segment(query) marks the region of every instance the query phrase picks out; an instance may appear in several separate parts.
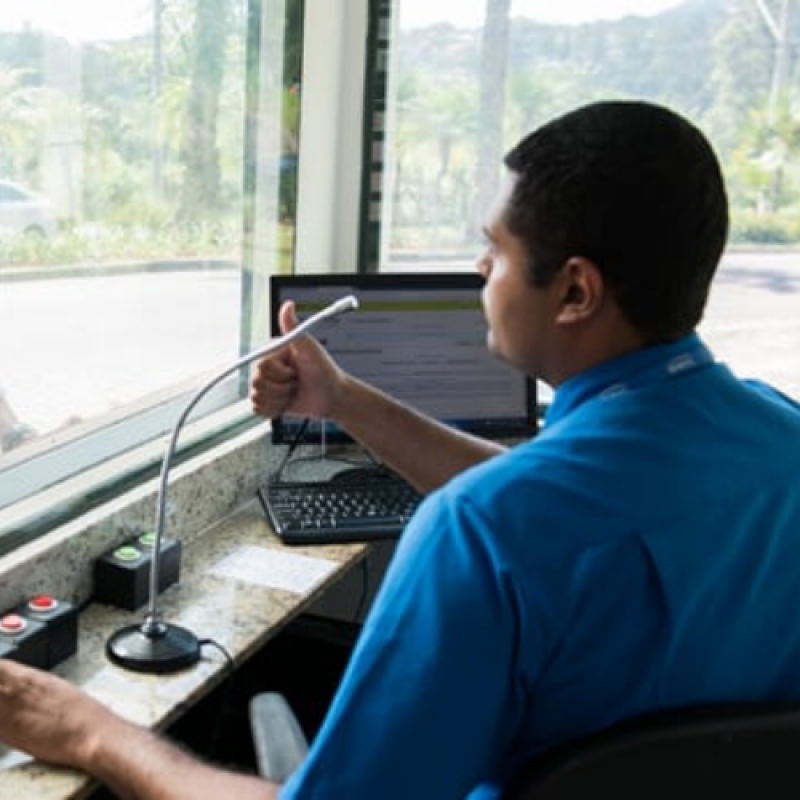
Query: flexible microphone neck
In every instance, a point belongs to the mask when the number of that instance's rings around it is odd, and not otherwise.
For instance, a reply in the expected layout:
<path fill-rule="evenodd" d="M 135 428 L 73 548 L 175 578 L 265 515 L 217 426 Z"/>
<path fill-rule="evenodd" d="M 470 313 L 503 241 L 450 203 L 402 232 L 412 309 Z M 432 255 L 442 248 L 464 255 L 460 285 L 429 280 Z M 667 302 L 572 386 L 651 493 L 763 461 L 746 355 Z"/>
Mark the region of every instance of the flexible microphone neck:
<path fill-rule="evenodd" d="M 321 322 L 358 308 L 358 299 L 350 294 L 332 303 L 299 324 L 295 329 L 273 339 L 265 345 L 245 355 L 215 375 L 199 388 L 184 408 L 174 426 L 162 463 L 159 485 L 155 524 L 155 538 L 153 566 L 150 572 L 150 597 L 146 623 L 156 623 L 158 619 L 158 574 L 157 563 L 165 526 L 167 501 L 168 479 L 177 445 L 179 435 L 189 416 L 203 397 L 221 382 L 244 366 L 262 358 L 275 353 L 288 346 L 297 339 L 305 335 Z"/>
<path fill-rule="evenodd" d="M 167 624 L 161 620 L 158 604 L 161 548 L 165 526 L 169 476 L 180 433 L 187 419 L 203 397 L 223 380 L 244 366 L 279 351 L 310 332 L 312 328 L 324 321 L 358 308 L 358 299 L 350 295 L 333 302 L 299 324 L 293 330 L 273 339 L 265 345 L 245 355 L 215 375 L 199 388 L 184 407 L 173 428 L 162 462 L 157 497 L 155 521 L 155 536 L 149 578 L 149 600 L 145 620 L 139 625 L 126 627 L 113 634 L 107 645 L 107 653 L 114 662 L 126 668 L 146 672 L 168 672 L 190 666 L 199 659 L 199 642 L 192 633 L 182 628 Z"/>

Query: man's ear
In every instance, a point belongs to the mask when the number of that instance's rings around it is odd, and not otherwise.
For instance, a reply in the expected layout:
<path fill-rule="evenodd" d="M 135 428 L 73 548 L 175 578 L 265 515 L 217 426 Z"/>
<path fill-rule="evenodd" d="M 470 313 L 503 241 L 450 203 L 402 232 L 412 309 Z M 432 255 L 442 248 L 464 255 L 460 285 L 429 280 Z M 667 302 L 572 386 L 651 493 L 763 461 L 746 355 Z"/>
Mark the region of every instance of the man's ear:
<path fill-rule="evenodd" d="M 605 285 L 602 275 L 593 261 L 583 257 L 571 257 L 564 265 L 557 279 L 560 285 L 559 307 L 556 318 L 556 322 L 568 324 L 587 320 L 596 314 L 603 304 L 605 293 Z"/>

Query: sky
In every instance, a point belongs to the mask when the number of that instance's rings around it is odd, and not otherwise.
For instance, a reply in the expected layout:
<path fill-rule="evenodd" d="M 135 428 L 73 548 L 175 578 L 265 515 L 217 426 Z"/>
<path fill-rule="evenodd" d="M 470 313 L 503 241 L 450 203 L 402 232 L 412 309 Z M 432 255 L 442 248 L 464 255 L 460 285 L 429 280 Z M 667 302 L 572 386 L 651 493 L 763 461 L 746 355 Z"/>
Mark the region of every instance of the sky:
<path fill-rule="evenodd" d="M 511 17 L 525 17 L 539 22 L 573 24 L 600 19 L 614 19 L 631 14 L 649 16 L 679 5 L 683 0 L 512 0 Z M 401 25 L 405 28 L 423 27 L 438 22 L 447 21 L 458 27 L 478 27 L 482 24 L 486 0 L 401 0 Z"/>
<path fill-rule="evenodd" d="M 0 0 L 0 30 L 19 30 L 28 20 L 37 27 L 75 41 L 91 39 L 112 39 L 137 33 L 151 28 L 152 0 L 35 0 Z M 577 23 L 599 19 L 614 19 L 628 14 L 651 15 L 680 4 L 681 0 L 512 0 L 512 15 L 553 23 Z M 400 17 L 402 28 L 422 27 L 438 22 L 447 21 L 459 27 L 481 27 L 483 20 L 486 0 L 401 0 Z M 345 2 L 349 0 L 326 0 L 330 2 Z"/>
<path fill-rule="evenodd" d="M 64 0 L 0 0 L 0 30 L 19 30 L 28 22 L 38 29 L 42 29 L 74 41 L 93 39 L 111 39 L 125 37 L 151 28 L 152 0 Z"/>

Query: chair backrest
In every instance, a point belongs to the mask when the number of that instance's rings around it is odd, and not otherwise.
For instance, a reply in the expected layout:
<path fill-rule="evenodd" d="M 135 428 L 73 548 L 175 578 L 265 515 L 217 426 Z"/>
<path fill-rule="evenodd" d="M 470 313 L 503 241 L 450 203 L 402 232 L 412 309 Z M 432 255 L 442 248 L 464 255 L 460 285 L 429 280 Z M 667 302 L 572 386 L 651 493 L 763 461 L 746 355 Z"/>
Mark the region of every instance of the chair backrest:
<path fill-rule="evenodd" d="M 655 800 L 780 800 L 800 797 L 800 701 L 725 704 L 672 710 L 633 719 L 557 749 L 536 759 L 518 775 L 503 795 L 503 800 Z"/>
<path fill-rule="evenodd" d="M 798 800 L 800 796 L 800 701 L 739 703 L 692 707 L 651 714 L 627 721 L 561 747 L 533 760 L 510 784 L 502 800 L 706 800 Z M 256 752 L 261 775 L 280 784 L 299 766 L 307 752 L 306 738 L 283 696 L 267 692 L 252 699 L 250 711 Z"/>
<path fill-rule="evenodd" d="M 249 713 L 256 763 L 261 776 L 275 783 L 283 783 L 300 766 L 308 751 L 307 740 L 298 720 L 284 697 L 280 693 L 266 692 L 257 695 L 250 700 Z"/>

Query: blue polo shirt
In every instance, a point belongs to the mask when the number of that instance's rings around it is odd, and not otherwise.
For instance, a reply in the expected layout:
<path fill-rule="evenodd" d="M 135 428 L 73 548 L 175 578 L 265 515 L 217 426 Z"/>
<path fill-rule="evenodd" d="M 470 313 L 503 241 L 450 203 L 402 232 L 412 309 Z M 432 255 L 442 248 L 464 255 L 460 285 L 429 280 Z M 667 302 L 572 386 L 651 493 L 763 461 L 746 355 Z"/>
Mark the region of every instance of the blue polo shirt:
<path fill-rule="evenodd" d="M 329 713 L 305 763 L 281 791 L 281 799 L 356 798 L 434 800 L 496 797 L 509 777 L 534 754 L 634 714 L 687 703 L 800 696 L 800 407 L 773 389 L 737 380 L 693 335 L 674 344 L 649 348 L 605 363 L 565 382 L 557 391 L 543 431 L 535 439 L 462 474 L 426 500 L 405 531 Z"/>

